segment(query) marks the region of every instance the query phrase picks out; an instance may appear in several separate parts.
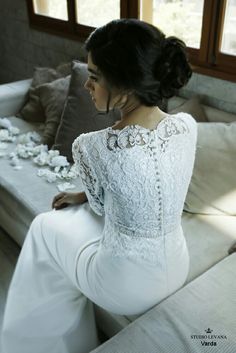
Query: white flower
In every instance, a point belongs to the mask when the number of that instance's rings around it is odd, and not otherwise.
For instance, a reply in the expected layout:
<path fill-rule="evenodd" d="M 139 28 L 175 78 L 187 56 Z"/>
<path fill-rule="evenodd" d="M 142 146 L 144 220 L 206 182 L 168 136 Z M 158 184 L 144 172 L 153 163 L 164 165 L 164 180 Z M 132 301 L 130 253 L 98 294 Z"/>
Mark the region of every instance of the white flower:
<path fill-rule="evenodd" d="M 5 118 L 0 118 L 0 127 L 4 128 L 5 129 L 9 129 L 13 126 L 12 125 L 9 119 Z"/>
<path fill-rule="evenodd" d="M 52 150 L 48 151 L 48 145 L 39 144 L 41 138 L 39 134 L 33 131 L 19 135 L 17 139 L 17 143 L 15 150 L 7 155 L 10 157 L 10 163 L 14 169 L 18 170 L 22 168 L 20 164 L 20 158 L 33 160 L 33 162 L 40 166 L 48 166 L 48 168 L 37 169 L 37 176 L 42 177 L 51 183 L 59 179 L 62 180 L 68 180 L 77 178 L 79 174 L 78 168 L 74 165 L 70 165 L 65 156 L 60 156 L 60 152 L 57 150 Z M 5 127 L 0 130 L 0 157 L 4 157 L 7 153 L 1 150 L 8 148 L 8 143 L 1 143 L 1 141 L 13 142 L 17 138 L 13 135 L 19 134 L 19 129 L 12 126 L 10 121 L 7 119 L 0 119 L 0 126 Z M 68 182 L 63 184 L 62 189 L 64 190 L 76 187 Z"/>
<path fill-rule="evenodd" d="M 48 152 L 51 159 L 54 157 L 61 155 L 59 154 L 61 153 L 57 150 L 51 150 Z"/>
<path fill-rule="evenodd" d="M 33 159 L 34 163 L 35 163 L 41 166 L 48 165 L 49 159 L 48 153 L 43 151 L 42 151 L 38 156 Z"/>
<path fill-rule="evenodd" d="M 75 185 L 71 183 L 66 182 L 64 183 L 58 184 L 57 187 L 60 192 L 63 192 L 69 189 L 71 189 L 75 188 Z"/>
<path fill-rule="evenodd" d="M 32 141 L 37 142 L 35 143 L 39 143 L 41 141 L 41 137 L 37 132 L 33 131 L 34 132 L 30 132 L 29 135 Z"/>
<path fill-rule="evenodd" d="M 13 126 L 9 128 L 10 133 L 13 135 L 18 135 L 20 132 L 19 128 L 15 127 L 13 127 Z"/>
<path fill-rule="evenodd" d="M 11 139 L 11 137 L 8 130 L 6 129 L 1 129 L 0 132 L 0 141 L 10 141 Z"/>
<path fill-rule="evenodd" d="M 69 162 L 68 162 L 66 157 L 62 156 L 56 156 L 52 158 L 49 164 L 50 166 L 59 168 L 64 167 L 69 165 Z"/>
<path fill-rule="evenodd" d="M 47 168 L 43 169 L 39 169 L 37 173 L 37 175 L 41 177 L 45 177 L 46 180 L 50 183 L 55 182 L 57 178 L 57 177 L 56 173 L 53 172 Z"/>

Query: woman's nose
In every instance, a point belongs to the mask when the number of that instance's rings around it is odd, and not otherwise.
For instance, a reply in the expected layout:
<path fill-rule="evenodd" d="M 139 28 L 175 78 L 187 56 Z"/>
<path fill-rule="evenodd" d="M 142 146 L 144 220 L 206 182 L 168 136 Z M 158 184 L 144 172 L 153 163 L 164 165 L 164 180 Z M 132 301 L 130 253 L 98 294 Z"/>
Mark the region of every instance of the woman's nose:
<path fill-rule="evenodd" d="M 84 85 L 85 89 L 89 90 L 90 88 L 91 90 L 91 82 L 89 78 L 88 78 Z"/>

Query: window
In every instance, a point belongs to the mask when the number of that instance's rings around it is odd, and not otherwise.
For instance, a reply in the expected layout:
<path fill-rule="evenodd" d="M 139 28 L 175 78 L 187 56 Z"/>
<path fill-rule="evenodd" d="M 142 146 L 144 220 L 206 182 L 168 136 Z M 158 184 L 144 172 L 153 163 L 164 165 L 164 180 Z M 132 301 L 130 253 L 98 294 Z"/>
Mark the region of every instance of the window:
<path fill-rule="evenodd" d="M 107 1 L 101 0 L 27 0 L 30 22 L 31 26 L 37 29 L 44 30 L 84 40 L 91 32 L 95 27 L 100 26 L 113 19 L 118 18 L 139 18 L 155 25 L 161 29 L 168 35 L 175 35 L 183 39 L 187 44 L 190 61 L 195 72 L 206 74 L 236 82 L 236 0 L 111 0 Z"/>
<path fill-rule="evenodd" d="M 236 0 L 139 0 L 139 18 L 155 25 L 161 29 L 168 35 L 175 35 L 184 40 L 187 45 L 191 64 L 195 72 L 203 73 L 236 82 Z"/>
<path fill-rule="evenodd" d="M 101 0 L 27 0 L 28 11 L 31 27 L 52 33 L 74 38 L 86 39 L 95 27 L 100 26 L 112 20 L 112 19 L 123 18 L 137 17 L 138 10 L 137 1 L 135 0 L 111 0 L 107 1 Z"/>

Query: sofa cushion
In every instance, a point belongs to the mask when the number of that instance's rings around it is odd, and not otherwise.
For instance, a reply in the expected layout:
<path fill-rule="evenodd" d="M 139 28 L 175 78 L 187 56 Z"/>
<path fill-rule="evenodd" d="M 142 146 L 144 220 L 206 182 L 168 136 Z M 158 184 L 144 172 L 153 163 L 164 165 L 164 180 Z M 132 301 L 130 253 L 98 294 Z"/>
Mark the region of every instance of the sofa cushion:
<path fill-rule="evenodd" d="M 14 82 L 3 84 L 0 85 L 0 113 L 1 117 L 15 115 L 21 109 L 22 105 L 26 102 L 28 95 L 29 88 L 32 81 L 32 79 L 25 79 L 27 80 L 22 80 Z"/>
<path fill-rule="evenodd" d="M 68 96 L 65 107 L 56 136 L 53 148 L 59 150 L 62 155 L 66 156 L 69 161 L 72 161 L 72 144 L 76 137 L 83 133 L 100 130 L 113 125 L 116 121 L 120 119 L 120 113 L 111 111 L 107 114 L 101 114 L 97 111 L 89 93 L 84 87 L 84 85 L 88 77 L 87 64 L 75 61 L 72 67 L 72 72 Z"/>
<path fill-rule="evenodd" d="M 236 343 L 235 326 L 235 303 L 236 283 L 235 278 L 236 258 L 236 254 L 232 254 L 218 263 L 199 277 L 178 291 L 144 314 L 134 322 L 109 340 L 90 353 L 118 353 L 122 352 L 129 353 L 156 353 L 158 352 L 165 353 L 213 352 L 218 353 L 227 352 L 231 353 L 235 352 Z"/>
<path fill-rule="evenodd" d="M 32 160 L 28 159 L 20 159 L 21 170 L 15 170 L 10 164 L 9 158 L 6 156 L 1 158 L 0 179 L 0 198 L 1 202 L 0 213 L 1 225 L 15 240 L 20 245 L 22 245 L 31 222 L 36 215 L 50 210 L 53 197 L 58 194 L 57 183 L 49 183 L 44 179 L 38 176 L 37 175 L 38 166 L 34 164 Z M 14 127 L 18 127 L 22 133 L 26 133 L 30 131 L 35 131 L 40 133 L 40 124 L 33 124 L 16 117 L 10 117 L 9 119 Z M 83 185 L 81 180 L 79 177 L 71 182 L 75 185 L 78 192 L 84 191 Z M 15 149 L 16 145 L 15 143 L 10 143 L 7 152 L 10 153 Z"/>
<path fill-rule="evenodd" d="M 236 215 L 236 185 L 235 181 L 236 169 L 236 122 L 231 123 L 198 123 L 198 135 L 196 157 L 191 181 L 186 198 L 184 208 L 186 211 L 194 213 L 220 215 Z"/>
<path fill-rule="evenodd" d="M 225 122 L 227 123 L 236 122 L 236 114 L 230 113 L 213 107 L 205 105 L 203 105 L 204 110 L 207 116 L 207 118 L 209 122 Z"/>
<path fill-rule="evenodd" d="M 41 85 L 36 88 L 35 93 L 39 96 L 41 104 L 43 108 L 45 116 L 45 128 L 43 134 L 43 143 L 48 145 L 49 149 L 54 143 L 55 137 L 60 121 L 65 102 L 68 92 L 70 80 L 70 75 L 53 81 L 52 82 Z"/>
<path fill-rule="evenodd" d="M 71 68 L 71 64 L 61 64 L 56 69 L 44 67 L 36 67 L 34 70 L 32 82 L 28 94 L 28 99 L 26 103 L 20 111 L 17 116 L 21 117 L 27 121 L 32 122 L 44 122 L 46 118 L 44 112 L 44 110 L 41 104 L 39 96 L 36 89 L 39 86 L 46 83 L 51 82 L 59 78 L 64 77 L 70 74 Z"/>
<path fill-rule="evenodd" d="M 182 104 L 173 109 L 173 108 L 169 111 L 171 114 L 175 114 L 179 112 L 185 112 L 190 114 L 194 117 L 196 121 L 201 122 L 207 122 L 208 120 L 203 108 L 200 103 L 198 96 L 195 96 L 190 99 L 186 101 Z"/>

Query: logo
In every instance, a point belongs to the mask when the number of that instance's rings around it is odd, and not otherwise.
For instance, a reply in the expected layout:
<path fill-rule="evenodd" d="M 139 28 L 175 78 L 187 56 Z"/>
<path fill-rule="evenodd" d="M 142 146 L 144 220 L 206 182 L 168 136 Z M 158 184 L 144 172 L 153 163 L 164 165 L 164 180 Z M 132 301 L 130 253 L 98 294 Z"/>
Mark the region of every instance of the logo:
<path fill-rule="evenodd" d="M 205 334 L 195 334 L 191 335 L 191 339 L 198 340 L 202 347 L 203 346 L 216 346 L 219 344 L 220 340 L 226 340 L 227 338 L 227 336 L 223 334 L 217 334 L 212 331 L 214 330 L 208 327 L 204 330 L 205 332 Z"/>

